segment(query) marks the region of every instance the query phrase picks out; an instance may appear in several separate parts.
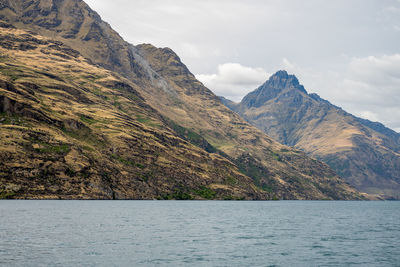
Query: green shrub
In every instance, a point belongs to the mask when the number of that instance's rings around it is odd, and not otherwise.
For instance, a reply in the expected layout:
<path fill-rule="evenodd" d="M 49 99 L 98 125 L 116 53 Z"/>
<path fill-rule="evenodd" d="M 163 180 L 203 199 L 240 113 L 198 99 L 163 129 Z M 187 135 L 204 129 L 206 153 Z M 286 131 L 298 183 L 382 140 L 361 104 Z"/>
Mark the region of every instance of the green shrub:
<path fill-rule="evenodd" d="M 194 198 L 188 193 L 180 190 L 175 191 L 175 192 L 170 194 L 166 194 L 162 196 L 162 199 L 167 200 L 190 200 Z"/>
<path fill-rule="evenodd" d="M 199 188 L 201 189 L 194 190 L 195 194 L 199 196 L 206 199 L 214 199 L 216 195 L 216 192 L 213 190 L 204 186 L 203 186 Z"/>

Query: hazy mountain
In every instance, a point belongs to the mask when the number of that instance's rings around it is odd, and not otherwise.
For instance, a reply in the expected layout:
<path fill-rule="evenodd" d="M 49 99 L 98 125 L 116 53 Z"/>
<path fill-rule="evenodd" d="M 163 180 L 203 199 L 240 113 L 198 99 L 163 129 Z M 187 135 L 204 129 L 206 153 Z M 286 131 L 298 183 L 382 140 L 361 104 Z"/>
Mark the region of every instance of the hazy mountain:
<path fill-rule="evenodd" d="M 122 144 L 123 148 L 118 147 L 111 136 L 108 149 L 95 150 L 100 159 L 110 159 L 113 163 L 134 168 L 136 175 L 129 169 L 116 169 L 104 176 L 114 189 L 116 179 L 120 184 L 131 180 L 133 188 L 138 183 L 146 184 L 148 191 L 134 188 L 132 194 L 125 196 L 147 198 L 156 197 L 243 198 L 266 199 L 274 198 L 297 199 L 339 199 L 360 198 L 359 194 L 341 179 L 326 164 L 310 158 L 302 152 L 280 144 L 249 124 L 222 104 L 218 97 L 200 83 L 170 48 L 160 49 L 148 44 L 134 46 L 125 42 L 116 32 L 81 0 L 50 1 L 10 1 L 0 0 L 0 18 L 19 29 L 24 29 L 55 40 L 61 45 L 65 44 L 80 53 L 90 67 L 85 65 L 81 71 L 95 67 L 99 73 L 107 72 L 117 83 L 103 83 L 103 75 L 95 75 L 88 80 L 93 83 L 93 90 L 87 93 L 98 96 L 93 102 L 110 101 L 111 106 L 103 105 L 100 109 L 105 112 L 96 116 L 84 113 L 79 119 L 90 129 L 94 128 L 101 133 L 108 132 L 108 127 L 117 136 L 136 139 L 136 143 Z M 89 108 L 90 103 L 80 103 L 75 110 L 67 110 L 71 105 L 56 108 L 60 113 L 70 117 Z M 64 86 L 74 87 L 68 84 L 73 83 L 82 91 L 88 90 L 84 84 L 75 84 L 80 79 L 70 74 L 67 66 L 63 75 Z M 46 54 L 44 47 L 30 50 L 42 53 L 28 63 L 22 60 L 28 56 L 24 54 L 19 60 L 28 68 L 30 63 L 47 56 L 51 59 L 58 55 Z M 100 121 L 115 116 L 128 122 L 113 125 L 108 122 L 90 125 L 91 120 Z M 134 127 L 151 128 L 138 138 L 135 132 L 125 128 L 129 122 L 139 126 Z M 78 90 L 70 92 L 62 87 L 56 96 L 43 96 L 44 101 L 48 99 L 60 103 L 59 95 L 66 91 L 74 97 Z M 15 84 L 27 75 L 4 77 Z M 121 90 L 125 93 L 134 91 L 135 98 L 119 94 Z M 45 83 L 35 82 L 38 88 L 51 87 Z M 54 63 L 54 68 L 47 68 L 47 73 L 57 69 L 59 63 Z M 154 175 L 158 177 L 157 183 L 148 183 Z M 19 157 L 23 150 L 16 149 L 14 157 Z M 79 126 L 75 126 L 76 135 L 81 134 Z M 142 106 L 144 115 L 137 114 Z M 86 178 L 81 175 L 79 181 L 84 182 Z M 15 113 L 8 110 L 7 117 Z M 56 173 L 53 179 L 61 178 Z M 166 135 L 175 140 L 170 142 Z M 182 145 L 187 147 L 181 152 Z M 92 161 L 97 158 L 93 154 Z M 136 98 L 144 100 L 138 102 Z"/>
<path fill-rule="evenodd" d="M 400 198 L 400 135 L 379 123 L 373 122 L 356 117 L 344 111 L 340 108 L 321 98 L 316 94 L 308 94 L 294 75 L 288 75 L 286 71 L 279 71 L 258 88 L 244 97 L 240 104 L 223 100 L 228 107 L 238 112 L 241 116 L 279 142 L 300 149 L 330 165 L 332 168 L 360 191 L 383 196 L 387 198 Z"/>

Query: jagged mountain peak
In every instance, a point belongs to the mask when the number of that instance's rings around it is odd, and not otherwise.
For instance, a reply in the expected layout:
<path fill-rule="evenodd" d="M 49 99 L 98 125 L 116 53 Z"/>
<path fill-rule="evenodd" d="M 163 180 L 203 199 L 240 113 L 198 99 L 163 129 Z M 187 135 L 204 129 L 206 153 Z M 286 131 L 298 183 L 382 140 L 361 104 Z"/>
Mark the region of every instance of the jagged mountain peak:
<path fill-rule="evenodd" d="M 298 81 L 295 75 L 291 75 L 285 70 L 279 70 L 270 77 L 269 80 L 286 80 L 290 78 L 296 83 L 298 84 Z"/>
<path fill-rule="evenodd" d="M 274 74 L 262 85 L 254 91 L 249 94 L 243 98 L 242 103 L 249 107 L 259 107 L 269 100 L 274 98 L 284 91 L 289 90 L 296 90 L 302 93 L 307 94 L 307 93 L 303 86 L 299 82 L 296 76 L 289 74 L 284 70 L 279 70 Z"/>
<path fill-rule="evenodd" d="M 296 76 L 292 74 L 288 74 L 287 71 L 283 70 L 279 70 L 274 74 L 264 83 L 265 87 L 263 87 L 264 91 L 266 88 L 271 87 L 279 89 L 285 89 L 289 88 L 298 89 L 303 92 L 307 93 L 303 86 L 299 83 L 299 81 Z"/>

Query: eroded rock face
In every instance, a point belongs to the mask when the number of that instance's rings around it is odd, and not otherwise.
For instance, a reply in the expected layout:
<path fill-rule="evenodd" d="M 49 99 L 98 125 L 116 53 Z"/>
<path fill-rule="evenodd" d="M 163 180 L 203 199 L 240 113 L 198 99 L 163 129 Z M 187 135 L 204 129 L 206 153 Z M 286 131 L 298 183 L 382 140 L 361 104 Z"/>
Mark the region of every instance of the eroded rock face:
<path fill-rule="evenodd" d="M 283 71 L 279 71 L 257 89 L 245 96 L 240 104 L 235 104 L 225 101 L 226 105 L 240 114 L 248 121 L 278 141 L 305 151 L 309 154 L 327 163 L 351 184 L 361 191 L 382 196 L 386 198 L 400 198 L 400 135 L 378 123 L 373 123 L 353 116 L 315 94 L 308 94 L 293 75 L 289 75 Z"/>

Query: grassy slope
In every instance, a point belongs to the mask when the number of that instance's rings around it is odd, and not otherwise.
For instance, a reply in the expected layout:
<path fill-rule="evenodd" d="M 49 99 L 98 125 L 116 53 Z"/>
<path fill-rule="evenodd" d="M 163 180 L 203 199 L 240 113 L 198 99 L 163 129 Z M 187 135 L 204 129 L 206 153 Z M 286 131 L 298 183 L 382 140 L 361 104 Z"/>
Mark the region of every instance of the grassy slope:
<path fill-rule="evenodd" d="M 249 178 L 241 174 L 233 164 L 219 155 L 211 154 L 177 137 L 170 123 L 144 102 L 137 92 L 134 84 L 114 73 L 92 65 L 75 51 L 58 42 L 53 41 L 15 29 L 0 28 L 0 163 L 0 198 L 120 198 L 149 199 L 156 198 L 197 199 L 206 198 L 229 199 L 263 199 L 271 197 L 257 189 Z"/>

